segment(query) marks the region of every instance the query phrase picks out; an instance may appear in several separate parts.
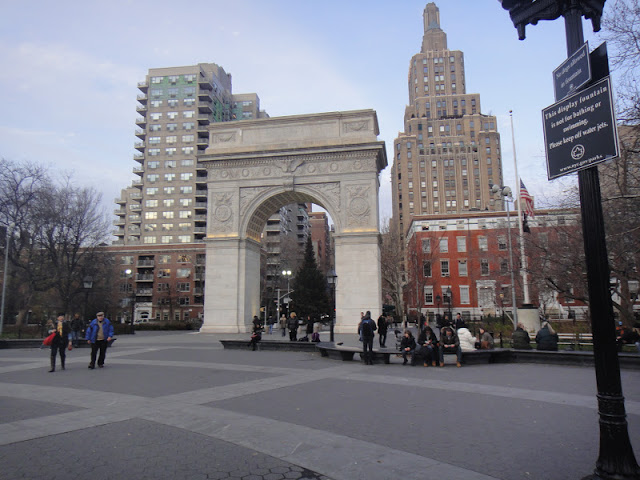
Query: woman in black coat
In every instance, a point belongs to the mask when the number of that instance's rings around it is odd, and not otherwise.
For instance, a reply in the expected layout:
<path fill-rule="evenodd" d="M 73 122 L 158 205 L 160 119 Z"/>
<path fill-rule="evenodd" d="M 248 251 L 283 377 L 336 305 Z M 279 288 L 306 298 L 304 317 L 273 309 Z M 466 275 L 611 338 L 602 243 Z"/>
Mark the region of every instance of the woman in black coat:
<path fill-rule="evenodd" d="M 558 351 L 558 335 L 552 327 L 547 321 L 544 321 L 541 328 L 538 332 L 535 339 L 537 344 L 537 350 L 552 351 Z"/>

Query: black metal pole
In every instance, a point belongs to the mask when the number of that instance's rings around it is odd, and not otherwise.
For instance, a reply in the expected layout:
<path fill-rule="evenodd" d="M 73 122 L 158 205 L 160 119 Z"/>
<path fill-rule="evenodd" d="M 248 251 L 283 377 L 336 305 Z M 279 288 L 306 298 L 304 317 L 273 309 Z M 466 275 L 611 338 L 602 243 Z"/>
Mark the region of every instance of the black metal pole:
<path fill-rule="evenodd" d="M 640 479 L 640 469 L 636 461 L 629 437 L 621 382 L 619 361 L 616 347 L 614 318 L 611 294 L 609 289 L 610 273 L 608 261 L 599 179 L 597 167 L 592 167 L 578 172 L 583 234 L 586 263 L 593 340 L 594 360 L 598 395 L 600 438 L 599 455 L 593 475 L 587 478 L 600 479 Z M 564 13 L 567 49 L 567 56 L 571 55 L 583 45 L 582 12 L 579 5 L 574 1 Z"/>
<path fill-rule="evenodd" d="M 333 311 L 331 316 L 330 331 L 330 342 L 334 342 L 334 327 L 336 310 L 335 307 L 335 286 L 336 285 L 332 284 L 332 303 Z M 334 280 L 335 282 L 335 277 Z"/>

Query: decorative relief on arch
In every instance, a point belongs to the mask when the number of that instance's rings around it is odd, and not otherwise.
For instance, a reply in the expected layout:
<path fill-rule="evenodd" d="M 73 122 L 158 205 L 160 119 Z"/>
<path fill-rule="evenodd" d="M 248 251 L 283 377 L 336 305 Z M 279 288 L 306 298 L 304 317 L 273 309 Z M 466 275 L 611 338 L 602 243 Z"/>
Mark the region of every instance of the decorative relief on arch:
<path fill-rule="evenodd" d="M 221 133 L 213 134 L 211 137 L 211 144 L 228 143 L 236 143 L 237 139 L 236 132 L 223 132 Z"/>
<path fill-rule="evenodd" d="M 240 189 L 240 217 L 244 216 L 247 208 L 252 201 L 261 193 L 268 189 L 269 187 L 244 187 Z"/>
<path fill-rule="evenodd" d="M 331 183 L 325 183 L 313 185 L 313 188 L 318 191 L 321 192 L 334 209 L 337 214 L 341 211 L 340 190 L 340 186 L 339 182 L 333 182 Z"/>
<path fill-rule="evenodd" d="M 368 119 L 363 121 L 347 122 L 343 123 L 343 132 L 346 133 L 354 132 L 369 131 L 369 123 Z"/>
<path fill-rule="evenodd" d="M 217 193 L 212 195 L 212 201 L 210 219 L 210 233 L 219 232 L 227 233 L 231 231 L 233 226 L 234 216 L 232 205 L 232 193 Z"/>
<path fill-rule="evenodd" d="M 367 225 L 370 221 L 371 210 L 370 203 L 368 199 L 369 195 L 370 187 L 364 186 L 347 186 L 347 193 L 348 197 L 347 202 L 347 208 L 348 224 L 351 226 L 358 226 Z"/>

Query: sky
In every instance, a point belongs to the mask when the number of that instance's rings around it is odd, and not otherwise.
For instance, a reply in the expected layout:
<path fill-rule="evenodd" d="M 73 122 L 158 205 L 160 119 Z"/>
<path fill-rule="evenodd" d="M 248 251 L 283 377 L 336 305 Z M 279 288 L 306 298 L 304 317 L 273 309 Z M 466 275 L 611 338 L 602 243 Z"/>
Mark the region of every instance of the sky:
<path fill-rule="evenodd" d="M 256 92 L 270 117 L 374 108 L 379 119 L 380 139 L 386 142 L 389 163 L 393 160 L 393 141 L 403 129 L 403 115 L 408 99 L 407 74 L 412 56 L 419 53 L 422 41 L 424 0 L 341 0 L 310 1 L 290 0 L 193 0 L 189 2 L 133 0 L 90 1 L 72 0 L 35 0 L 28 2 L 0 0 L 0 158 L 40 163 L 61 174 L 71 174 L 76 184 L 94 187 L 103 194 L 104 208 L 112 212 L 121 190 L 133 181 L 135 129 L 137 85 L 151 68 L 217 63 L 233 76 L 233 93 Z M 552 71 L 566 59 L 564 21 L 558 20 L 527 27 L 527 39 L 520 42 L 508 14 L 497 0 L 438 0 L 442 29 L 447 33 L 449 49 L 464 52 L 467 93 L 480 93 L 482 113 L 496 115 L 501 136 L 505 185 L 516 186 L 509 110 L 513 111 L 518 172 L 539 206 L 551 201 L 565 187 L 575 181 L 575 175 L 552 181 L 547 181 L 541 110 L 553 103 Z M 391 217 L 390 165 L 381 173 L 380 208 L 382 220 Z M 602 42 L 586 20 L 583 29 L 592 50 Z"/>

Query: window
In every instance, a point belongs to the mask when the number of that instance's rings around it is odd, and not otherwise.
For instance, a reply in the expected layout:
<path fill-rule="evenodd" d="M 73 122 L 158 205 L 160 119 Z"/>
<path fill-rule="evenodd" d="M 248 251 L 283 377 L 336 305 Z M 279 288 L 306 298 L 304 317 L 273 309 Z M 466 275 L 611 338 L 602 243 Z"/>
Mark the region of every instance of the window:
<path fill-rule="evenodd" d="M 167 112 L 167 117 L 171 120 L 175 120 L 178 116 L 178 112 L 174 111 L 170 111 L 172 112 Z"/>
<path fill-rule="evenodd" d="M 444 237 L 439 240 L 439 248 L 440 252 L 444 253 L 448 253 L 448 238 Z"/>
<path fill-rule="evenodd" d="M 143 241 L 143 243 L 148 244 L 152 244 L 156 243 L 156 237 L 154 236 L 144 236 Z"/>
<path fill-rule="evenodd" d="M 153 220 L 158 218 L 158 212 L 145 212 L 145 219 L 149 220 Z"/>
<path fill-rule="evenodd" d="M 469 286 L 460 286 L 460 303 L 463 304 L 470 304 Z"/>
<path fill-rule="evenodd" d="M 176 174 L 172 173 L 168 173 L 164 175 L 164 177 L 165 181 L 169 182 L 174 180 L 176 176 Z"/>
<path fill-rule="evenodd" d="M 424 304 L 433 304 L 433 287 L 431 286 L 425 286 L 424 288 L 425 300 Z"/>
<path fill-rule="evenodd" d="M 181 125 L 183 126 L 183 130 L 193 130 L 195 127 L 195 123 L 193 122 L 185 122 Z"/>
<path fill-rule="evenodd" d="M 423 276 L 428 278 L 432 276 L 432 265 L 431 261 L 424 261 L 423 264 Z"/>
<path fill-rule="evenodd" d="M 169 223 L 163 223 L 162 226 L 162 230 L 165 231 L 169 231 L 173 229 L 173 224 Z"/>
<path fill-rule="evenodd" d="M 171 243 L 173 237 L 169 235 L 167 236 L 161 236 L 161 243 Z"/>
<path fill-rule="evenodd" d="M 159 269 L 157 274 L 158 278 L 167 278 L 171 276 L 171 269 Z"/>
<path fill-rule="evenodd" d="M 192 146 L 185 146 L 187 147 L 182 147 L 182 153 L 188 155 L 193 153 L 194 151 L 194 147 Z"/>
<path fill-rule="evenodd" d="M 194 164 L 194 160 L 192 159 L 185 159 L 181 161 L 181 166 L 193 166 Z"/>
<path fill-rule="evenodd" d="M 449 260 L 442 260 L 440 261 L 441 265 L 441 276 L 444 277 L 448 277 L 450 273 L 449 270 Z"/>
<path fill-rule="evenodd" d="M 467 260 L 459 260 L 458 263 L 458 270 L 459 276 L 464 276 L 464 277 L 468 276 Z"/>
<path fill-rule="evenodd" d="M 145 223 L 144 230 L 147 231 L 153 231 L 157 230 L 157 224 L 155 223 L 147 223 L 146 225 Z"/>
<path fill-rule="evenodd" d="M 193 187 L 191 186 L 181 186 L 180 189 L 180 193 L 183 194 L 191 194 L 193 190 Z"/>
<path fill-rule="evenodd" d="M 467 251 L 466 246 L 466 237 L 457 237 L 457 251 L 460 252 L 465 252 Z"/>
<path fill-rule="evenodd" d="M 478 238 L 478 242 L 479 250 L 482 251 L 488 251 L 488 246 L 487 237 L 485 236 L 481 236 L 479 237 Z"/>
<path fill-rule="evenodd" d="M 166 126 L 168 131 L 176 131 L 177 129 L 177 123 L 168 123 Z"/>
<path fill-rule="evenodd" d="M 174 217 L 174 212 L 170 211 L 164 211 L 166 212 L 162 212 L 162 217 L 165 219 L 173 219 Z"/>
<path fill-rule="evenodd" d="M 171 198 L 172 199 L 164 199 L 163 202 L 163 206 L 166 207 L 170 207 L 174 206 L 175 202 L 175 199 Z"/>
<path fill-rule="evenodd" d="M 149 148 L 148 151 L 149 156 L 156 156 L 160 154 L 160 149 L 158 148 Z"/>
<path fill-rule="evenodd" d="M 184 180 L 187 181 L 192 179 L 193 173 L 191 172 L 187 172 L 185 173 L 181 173 L 180 176 L 180 180 Z"/>
<path fill-rule="evenodd" d="M 180 199 L 179 200 L 179 205 L 182 207 L 187 207 L 191 205 L 192 203 L 192 199 L 182 198 Z"/>
<path fill-rule="evenodd" d="M 175 193 L 175 187 L 171 186 L 167 187 L 164 187 L 163 190 L 165 194 L 169 195 Z"/>
<path fill-rule="evenodd" d="M 160 143 L 161 139 L 161 137 L 149 137 L 149 139 L 148 141 L 150 145 L 155 145 Z"/>
<path fill-rule="evenodd" d="M 121 259 L 121 264 L 124 265 L 132 265 L 134 261 L 134 257 L 132 256 L 122 256 Z"/>
<path fill-rule="evenodd" d="M 168 160 L 166 161 L 165 162 L 165 168 L 174 168 L 178 165 L 177 164 L 176 160 Z M 175 147 L 173 150 L 175 151 Z M 168 148 L 167 150 L 169 150 Z"/>
<path fill-rule="evenodd" d="M 182 137 L 182 141 L 186 143 L 194 142 L 195 136 L 191 134 L 189 135 L 183 135 Z"/>
<path fill-rule="evenodd" d="M 184 211 L 184 210 L 179 212 L 179 218 L 184 219 L 192 218 L 191 217 L 192 211 Z"/>
<path fill-rule="evenodd" d="M 156 199 L 152 200 L 146 200 L 145 202 L 145 206 L 150 208 L 157 207 L 158 205 L 158 200 Z"/>
<path fill-rule="evenodd" d="M 195 111 L 183 111 L 183 118 L 194 118 L 195 114 Z"/>
<path fill-rule="evenodd" d="M 188 243 L 192 240 L 191 239 L 190 235 L 179 235 L 178 238 L 178 242 L 181 243 Z"/>
<path fill-rule="evenodd" d="M 190 292 L 190 285 L 192 285 L 188 282 L 179 282 L 177 285 L 177 290 L 180 292 Z"/>
<path fill-rule="evenodd" d="M 498 244 L 499 250 L 507 250 L 507 240 L 506 236 L 498 236 Z"/>
<path fill-rule="evenodd" d="M 178 99 L 174 98 L 169 98 L 167 102 L 168 106 L 173 108 L 177 107 L 179 102 Z"/>
<path fill-rule="evenodd" d="M 158 283 L 157 286 L 157 291 L 160 292 L 164 292 L 169 291 L 169 284 L 167 283 Z"/>
<path fill-rule="evenodd" d="M 154 195 L 158 193 L 158 187 L 148 187 L 146 190 L 146 194 L 149 195 Z"/>
<path fill-rule="evenodd" d="M 158 84 L 162 83 L 164 77 L 160 76 L 154 76 L 156 77 L 151 77 L 151 83 L 154 84 Z"/>
<path fill-rule="evenodd" d="M 175 147 L 169 147 L 165 149 L 165 152 L 167 156 L 174 156 L 177 150 L 177 148 Z M 174 161 L 167 161 L 169 162 L 165 162 L 165 167 L 174 167 L 176 166 L 176 162 Z M 172 162 L 173 164 L 171 165 L 167 165 Z"/>
<path fill-rule="evenodd" d="M 171 255 L 160 255 L 159 258 L 159 263 L 162 264 L 167 264 L 171 262 Z"/>
<path fill-rule="evenodd" d="M 487 259 L 481 259 L 481 275 L 486 276 L 488 276 L 490 272 L 489 264 L 489 260 Z"/>
<path fill-rule="evenodd" d="M 179 278 L 187 278 L 190 276 L 191 270 L 188 268 L 178 268 L 176 272 L 176 277 Z"/>
<path fill-rule="evenodd" d="M 168 144 L 172 144 L 177 142 L 177 136 L 173 135 L 169 136 L 168 135 L 165 139 L 165 142 Z"/>
<path fill-rule="evenodd" d="M 425 253 L 430 253 L 431 251 L 431 239 L 427 238 L 428 239 L 422 239 L 422 251 Z"/>
<path fill-rule="evenodd" d="M 506 259 L 502 259 L 500 262 L 500 273 L 504 275 L 506 275 L 507 274 L 509 269 L 508 262 Z"/>

